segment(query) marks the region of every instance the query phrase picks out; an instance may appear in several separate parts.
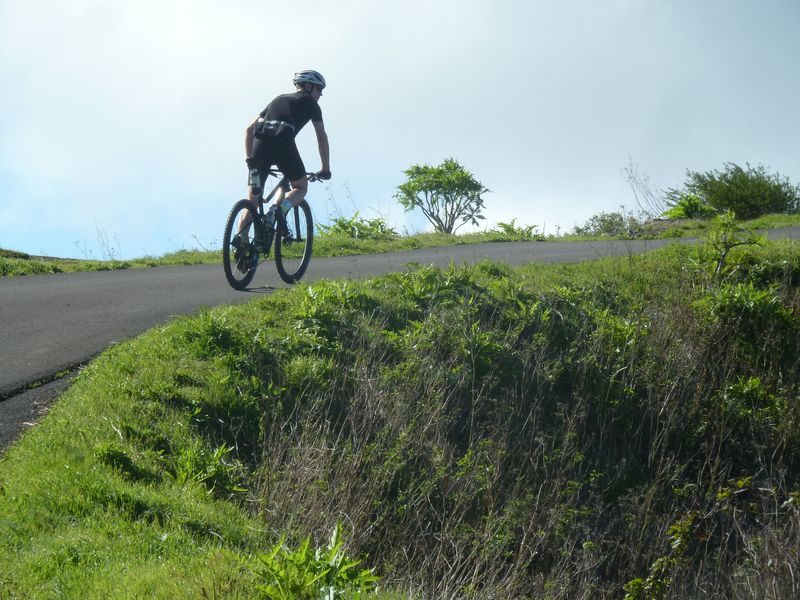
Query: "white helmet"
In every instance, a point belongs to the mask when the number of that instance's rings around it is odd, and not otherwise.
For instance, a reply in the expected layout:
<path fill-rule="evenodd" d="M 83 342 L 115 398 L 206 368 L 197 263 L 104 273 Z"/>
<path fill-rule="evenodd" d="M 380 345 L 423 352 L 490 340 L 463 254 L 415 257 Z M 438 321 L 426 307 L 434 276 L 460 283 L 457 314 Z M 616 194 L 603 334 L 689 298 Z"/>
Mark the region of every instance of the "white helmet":
<path fill-rule="evenodd" d="M 295 86 L 299 86 L 305 83 L 310 83 L 319 86 L 323 89 L 327 86 L 324 77 L 319 72 L 312 70 L 305 70 L 294 74 L 293 83 Z"/>

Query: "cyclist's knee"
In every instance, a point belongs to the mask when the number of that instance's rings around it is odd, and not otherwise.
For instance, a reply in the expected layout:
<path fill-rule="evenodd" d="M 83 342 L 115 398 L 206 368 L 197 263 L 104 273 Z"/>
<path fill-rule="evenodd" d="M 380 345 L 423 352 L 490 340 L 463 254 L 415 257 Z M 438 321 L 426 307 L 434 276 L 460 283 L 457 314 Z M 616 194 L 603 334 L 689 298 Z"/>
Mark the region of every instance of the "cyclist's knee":
<path fill-rule="evenodd" d="M 308 179 L 306 175 L 302 178 L 291 182 L 292 192 L 297 195 L 305 196 L 308 188 Z"/>
<path fill-rule="evenodd" d="M 290 182 L 293 189 L 307 189 L 308 185 L 308 177 L 304 175 L 302 178 Z"/>

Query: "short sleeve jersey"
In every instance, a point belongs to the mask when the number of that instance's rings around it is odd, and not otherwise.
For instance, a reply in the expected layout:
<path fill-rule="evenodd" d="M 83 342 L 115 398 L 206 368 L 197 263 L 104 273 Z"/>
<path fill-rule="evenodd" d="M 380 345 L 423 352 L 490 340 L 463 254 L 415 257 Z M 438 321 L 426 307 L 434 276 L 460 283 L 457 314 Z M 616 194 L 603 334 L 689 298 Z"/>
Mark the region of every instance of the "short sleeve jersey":
<path fill-rule="evenodd" d="M 322 114 L 320 106 L 306 92 L 298 91 L 297 92 L 281 95 L 272 100 L 259 115 L 267 121 L 282 121 L 292 124 L 295 136 L 309 121 L 318 122 L 322 121 Z"/>

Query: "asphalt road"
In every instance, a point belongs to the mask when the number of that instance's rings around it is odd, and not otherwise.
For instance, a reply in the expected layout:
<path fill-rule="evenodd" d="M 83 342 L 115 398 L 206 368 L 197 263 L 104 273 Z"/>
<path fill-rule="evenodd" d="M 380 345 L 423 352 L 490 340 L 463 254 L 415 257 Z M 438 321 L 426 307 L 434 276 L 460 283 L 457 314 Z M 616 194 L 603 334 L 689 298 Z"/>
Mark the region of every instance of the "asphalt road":
<path fill-rule="evenodd" d="M 227 303 L 242 303 L 286 285 L 279 280 L 273 264 L 268 262 L 260 266 L 250 290 L 238 293 L 228 286 L 220 265 L 210 265 L 0 278 L 0 450 L 28 423 L 35 421 L 39 404 L 46 405 L 66 385 L 62 380 L 32 389 L 33 384 L 52 382 L 57 373 L 72 370 L 88 361 L 109 346 L 134 336 L 175 316 L 194 313 L 201 308 Z M 365 278 L 404 269 L 413 264 L 443 266 L 476 262 L 486 258 L 516 265 L 532 262 L 574 262 L 601 257 L 642 253 L 666 245 L 668 241 L 638 241 L 497 243 L 446 247 L 396 253 L 313 259 L 303 282 L 334 278 Z M 771 231 L 770 237 L 800 237 L 800 227 Z"/>

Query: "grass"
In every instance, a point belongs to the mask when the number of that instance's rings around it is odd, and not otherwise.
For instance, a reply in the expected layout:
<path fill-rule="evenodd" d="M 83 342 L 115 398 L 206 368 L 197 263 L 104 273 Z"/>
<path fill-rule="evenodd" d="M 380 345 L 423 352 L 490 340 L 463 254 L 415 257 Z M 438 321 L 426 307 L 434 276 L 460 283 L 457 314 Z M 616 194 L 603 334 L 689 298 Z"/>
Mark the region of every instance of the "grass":
<path fill-rule="evenodd" d="M 23 253 L 0 249 L 0 276 L 11 276 L 69 272 L 110 270 L 164 266 L 207 264 L 218 264 L 221 260 L 221 253 L 214 251 L 182 250 L 159 257 L 147 257 L 125 261 L 113 260 L 105 261 L 35 257 Z M 316 235 L 314 242 L 314 256 L 319 257 L 326 257 L 403 251 L 421 248 L 502 241 L 524 241 L 517 236 L 493 232 L 485 232 L 463 235 L 452 235 L 437 233 L 426 233 L 382 239 L 357 239 L 341 235 Z"/>
<path fill-rule="evenodd" d="M 149 267 L 206 264 L 213 264 L 221 260 L 219 253 L 194 250 L 181 250 L 158 257 L 145 257 L 126 261 L 118 260 L 94 260 L 68 259 L 52 257 L 38 257 L 19 252 L 0 249 L 0 276 L 12 276 L 93 271 L 102 271 Z"/>
<path fill-rule="evenodd" d="M 318 558 L 335 546 L 381 576 L 377 598 L 595 597 L 599 598 L 716 597 L 791 597 L 800 560 L 800 249 L 795 242 L 733 248 L 718 275 L 714 248 L 674 246 L 655 253 L 574 265 L 511 267 L 489 262 L 465 268 L 423 268 L 363 282 L 333 281 L 283 291 L 243 306 L 221 307 L 175 321 L 108 351 L 84 370 L 48 416 L 0 459 L 0 597 L 263 597 L 319 568 Z M 340 597 L 360 597 L 359 590 L 342 584 Z M 341 524 L 343 545 L 326 541 Z"/>
<path fill-rule="evenodd" d="M 712 227 L 715 221 L 706 219 L 678 219 L 680 220 L 660 221 L 654 225 L 655 229 L 651 234 L 655 237 L 670 238 L 676 237 L 693 238 L 704 238 Z M 755 231 L 774 229 L 800 225 L 800 214 L 774 214 L 763 216 L 752 220 L 741 222 L 741 225 Z"/>
<path fill-rule="evenodd" d="M 358 239 L 344 235 L 318 234 L 314 241 L 314 257 L 326 257 L 404 251 L 422 248 L 495 242 L 536 241 L 584 241 L 610 238 L 601 235 L 589 236 L 568 235 L 547 236 L 537 233 L 536 228 L 516 227 L 513 221 L 495 230 L 457 235 L 449 235 L 436 232 L 374 239 Z M 222 255 L 216 251 L 181 250 L 158 257 L 150 256 L 126 261 L 114 260 L 107 261 L 35 257 L 19 252 L 0 249 L 0 276 L 12 276 L 69 272 L 110 270 L 164 266 L 207 264 L 219 264 Z M 634 235 L 644 239 L 705 237 L 712 223 L 707 220 L 655 221 L 644 225 Z M 800 225 L 800 215 L 783 215 L 767 216 L 742 224 L 753 229 L 768 229 Z"/>

